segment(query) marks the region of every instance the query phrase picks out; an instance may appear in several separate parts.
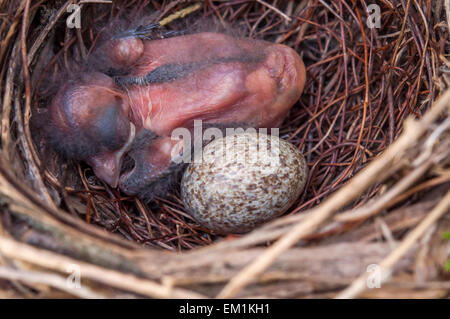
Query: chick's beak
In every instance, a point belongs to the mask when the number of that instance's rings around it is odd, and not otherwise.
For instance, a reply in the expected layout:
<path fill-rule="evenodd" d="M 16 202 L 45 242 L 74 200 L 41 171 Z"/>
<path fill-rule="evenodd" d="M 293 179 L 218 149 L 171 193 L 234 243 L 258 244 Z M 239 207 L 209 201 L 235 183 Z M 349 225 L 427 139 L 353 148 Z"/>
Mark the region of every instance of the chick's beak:
<path fill-rule="evenodd" d="M 136 129 L 134 125 L 130 122 L 130 130 L 129 136 L 127 141 L 122 148 L 116 151 L 109 151 L 103 152 L 93 157 L 89 158 L 88 163 L 93 169 L 96 176 L 105 182 L 113 188 L 117 187 L 120 175 L 123 157 L 125 153 L 129 150 L 135 138 L 136 133 Z"/>

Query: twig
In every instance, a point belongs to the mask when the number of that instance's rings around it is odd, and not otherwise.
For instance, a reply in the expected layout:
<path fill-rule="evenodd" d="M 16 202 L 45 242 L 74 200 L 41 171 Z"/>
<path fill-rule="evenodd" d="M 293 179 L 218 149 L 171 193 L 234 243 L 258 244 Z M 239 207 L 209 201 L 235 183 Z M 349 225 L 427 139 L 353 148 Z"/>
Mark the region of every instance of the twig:
<path fill-rule="evenodd" d="M 272 10 L 284 18 L 287 22 L 291 22 L 292 20 L 292 19 L 275 7 L 269 4 L 262 0 L 255 0 L 259 3 L 268 8 Z"/>
<path fill-rule="evenodd" d="M 61 272 L 66 272 L 70 265 L 76 264 L 79 268 L 81 272 L 81 278 L 88 279 L 121 289 L 144 295 L 149 297 L 160 298 L 207 298 L 197 293 L 182 289 L 172 289 L 156 283 L 147 279 L 138 277 L 130 274 L 126 274 L 77 260 L 64 256 L 41 249 L 38 249 L 0 236 L 0 252 L 4 255 L 9 257 L 18 259 L 46 268 Z"/>
<path fill-rule="evenodd" d="M 379 270 L 381 274 L 381 283 L 385 282 L 391 276 L 393 267 L 409 250 L 422 235 L 442 216 L 449 211 L 450 205 L 450 190 L 444 197 L 418 226 L 408 234 L 398 247 L 379 264 Z M 366 289 L 366 281 L 370 273 L 364 273 L 347 288 L 335 297 L 341 299 L 348 298 L 355 298 Z"/>
<path fill-rule="evenodd" d="M 20 138 L 21 140 L 25 155 L 29 163 L 29 168 L 34 178 L 34 181 L 37 185 L 42 198 L 49 207 L 56 208 L 56 206 L 43 182 L 41 175 L 35 161 L 36 156 L 33 156 L 33 144 L 30 131 L 31 103 L 31 86 L 30 75 L 28 67 L 26 40 L 27 31 L 29 20 L 30 0 L 27 0 L 25 6 L 22 24 L 20 41 L 21 45 L 22 70 L 23 74 L 23 80 L 25 87 L 25 110 L 22 118 L 20 100 L 16 98 L 15 102 L 17 114 L 20 120 L 18 121 L 19 129 L 22 133 Z"/>
<path fill-rule="evenodd" d="M 345 222 L 349 222 L 359 220 L 363 218 L 367 218 L 378 213 L 383 209 L 385 209 L 394 198 L 399 195 L 409 187 L 422 176 L 423 176 L 432 165 L 433 161 L 429 160 L 418 167 L 411 172 L 404 178 L 402 179 L 386 193 L 379 198 L 374 198 L 372 202 L 360 208 L 352 210 L 346 213 L 340 214 L 334 217 L 336 221 Z"/>
<path fill-rule="evenodd" d="M 419 122 L 409 118 L 405 123 L 405 129 L 403 134 L 383 153 L 378 158 L 374 160 L 362 171 L 353 177 L 346 185 L 329 197 L 322 203 L 318 206 L 310 211 L 309 218 L 293 227 L 291 231 L 282 237 L 270 247 L 253 262 L 247 266 L 230 281 L 217 296 L 219 298 L 229 298 L 235 296 L 241 289 L 247 285 L 258 275 L 270 266 L 275 259 L 282 253 L 297 242 L 301 238 L 313 232 L 318 226 L 332 215 L 336 211 L 353 200 L 358 196 L 376 181 L 379 174 L 397 158 L 403 154 L 411 145 L 412 141 L 416 141 L 428 128 L 431 123 L 440 115 L 443 110 L 450 108 L 450 90 L 449 88 Z"/>
<path fill-rule="evenodd" d="M 2 266 L 0 266 L 0 277 L 9 280 L 16 280 L 25 282 L 32 283 L 44 284 L 58 289 L 80 298 L 93 299 L 105 299 L 106 296 L 93 291 L 89 288 L 83 286 L 75 288 L 71 288 L 67 283 L 67 279 L 61 276 L 55 274 L 36 271 L 24 271 Z"/>
<path fill-rule="evenodd" d="M 450 0 L 445 0 L 444 4 L 445 8 L 447 21 L 448 27 L 448 32 L 450 32 Z"/>
<path fill-rule="evenodd" d="M 164 26 L 177 19 L 182 18 L 201 8 L 202 6 L 202 4 L 200 3 L 196 3 L 198 4 L 195 4 L 172 14 L 165 18 L 160 21 L 159 20 L 159 25 L 162 26 Z"/>

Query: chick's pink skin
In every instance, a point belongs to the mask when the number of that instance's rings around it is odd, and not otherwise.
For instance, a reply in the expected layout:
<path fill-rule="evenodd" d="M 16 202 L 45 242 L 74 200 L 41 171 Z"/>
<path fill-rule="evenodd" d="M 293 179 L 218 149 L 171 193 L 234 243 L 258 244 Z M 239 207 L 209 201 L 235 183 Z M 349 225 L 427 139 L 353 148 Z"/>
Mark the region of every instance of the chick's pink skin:
<path fill-rule="evenodd" d="M 53 104 L 53 115 L 62 128 L 67 131 L 81 128 L 102 120 L 102 116 L 94 116 L 98 110 L 107 110 L 114 106 L 131 124 L 126 130 L 121 122 L 119 129 L 127 138 L 122 138 L 123 146 L 115 150 L 107 149 L 99 154 L 85 159 L 94 169 L 96 175 L 112 186 L 118 185 L 127 194 L 137 194 L 147 180 L 155 178 L 169 166 L 173 154 L 179 151 L 179 142 L 171 139 L 172 130 L 180 127 L 193 128 L 194 119 L 216 124 L 241 123 L 255 127 L 278 127 L 284 119 L 287 113 L 300 96 L 304 88 L 306 75 L 304 64 L 295 51 L 287 46 L 249 39 L 236 39 L 227 35 L 215 33 L 201 33 L 159 40 L 145 41 L 134 38 L 114 40 L 107 44 L 105 53 L 113 67 L 128 70 L 131 76 L 144 76 L 158 67 L 170 64 L 184 65 L 189 63 L 197 65 L 189 74 L 169 81 L 144 85 L 134 85 L 124 88 L 118 87 L 112 79 L 101 73 L 93 73 L 90 80 L 69 89 L 77 93 L 69 104 L 62 103 L 63 97 L 56 98 Z M 154 131 L 159 137 L 141 149 L 133 149 L 130 153 L 139 168 L 123 174 L 118 182 L 122 156 L 128 151 L 134 136 L 144 129 Z M 62 114 L 59 105 L 69 105 Z M 68 126 L 68 121 L 77 122 Z M 94 135 L 92 143 L 96 143 Z"/>
<path fill-rule="evenodd" d="M 202 67 L 187 77 L 170 82 L 131 87 L 128 91 L 133 121 L 136 125 L 153 131 L 160 135 L 170 135 L 171 131 L 178 127 L 190 127 L 195 119 L 211 123 L 244 122 L 256 127 L 275 127 L 280 125 L 287 112 L 300 96 L 305 82 L 305 71 L 303 63 L 295 51 L 288 47 L 262 41 L 235 39 L 227 35 L 212 33 L 202 33 L 161 40 L 146 42 L 144 54 L 137 62 L 133 70 L 133 75 L 142 76 L 162 65 L 174 63 L 208 62 L 226 58 L 231 62 L 221 62 Z"/>
<path fill-rule="evenodd" d="M 182 64 L 202 61 L 205 65 L 188 76 L 170 82 L 149 84 L 145 86 L 132 86 L 127 90 L 131 112 L 131 118 L 136 127 L 150 130 L 161 136 L 154 144 L 142 151 L 147 160 L 138 164 L 139 168 L 125 174 L 120 178 L 119 186 L 127 193 L 136 193 L 142 186 L 135 182 L 144 170 L 150 176 L 156 176 L 171 164 L 171 157 L 179 144 L 170 137 L 173 130 L 179 127 L 191 128 L 195 120 L 201 120 L 205 123 L 243 123 L 255 127 L 278 127 L 284 119 L 288 111 L 301 95 L 304 87 L 306 74 L 304 64 L 296 52 L 287 46 L 274 44 L 262 41 L 235 39 L 227 35 L 211 33 L 202 33 L 157 41 L 145 42 L 143 56 L 134 64 L 133 75 L 142 76 L 162 65 L 177 63 Z"/>

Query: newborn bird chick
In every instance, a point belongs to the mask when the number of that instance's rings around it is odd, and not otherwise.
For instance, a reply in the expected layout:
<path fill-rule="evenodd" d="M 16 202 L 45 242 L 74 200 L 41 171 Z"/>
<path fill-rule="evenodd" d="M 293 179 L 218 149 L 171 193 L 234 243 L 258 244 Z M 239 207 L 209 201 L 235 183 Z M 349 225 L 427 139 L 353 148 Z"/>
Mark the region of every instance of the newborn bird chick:
<path fill-rule="evenodd" d="M 181 127 L 192 129 L 195 120 L 202 120 L 205 125 L 223 127 L 241 122 L 248 127 L 278 127 L 303 91 L 306 75 L 303 63 L 295 51 L 287 46 L 249 39 L 239 39 L 220 33 L 202 33 L 152 40 L 129 31 L 125 36 L 112 39 L 100 47 L 104 67 L 87 73 L 63 85 L 51 103 L 49 111 L 51 126 L 49 141 L 62 154 L 69 158 L 87 161 L 98 178 L 130 195 L 145 194 L 148 187 L 170 171 L 172 155 L 179 142 L 171 138 L 172 130 Z M 135 161 L 133 169 L 121 173 L 122 161 L 126 153 Z"/>

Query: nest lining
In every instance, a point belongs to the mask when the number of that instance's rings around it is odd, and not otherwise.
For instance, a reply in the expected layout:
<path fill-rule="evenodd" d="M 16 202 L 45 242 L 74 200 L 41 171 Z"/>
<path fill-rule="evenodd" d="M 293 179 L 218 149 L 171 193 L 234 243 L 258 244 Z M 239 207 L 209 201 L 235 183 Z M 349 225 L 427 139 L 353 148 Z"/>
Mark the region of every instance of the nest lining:
<path fill-rule="evenodd" d="M 286 216 L 261 227 L 248 235 L 223 241 L 198 225 L 184 210 L 176 188 L 149 204 L 123 195 L 99 182 L 87 166 L 81 163 L 64 163 L 52 153 L 46 153 L 29 117 L 45 109 L 45 96 L 51 96 L 52 91 L 45 92 L 45 77 L 56 79 L 91 52 L 107 20 L 125 12 L 131 16 L 150 12 L 156 21 L 189 6 L 185 1 L 172 1 L 160 6 L 142 1 L 109 4 L 87 3 L 82 11 L 91 23 L 75 33 L 64 26 L 66 3 L 42 1 L 2 4 L 7 17 L 0 29 L 5 44 L 0 52 L 3 63 L 1 83 L 3 100 L 1 190 L 3 201 L 0 252 L 7 260 L 21 260 L 60 273 L 63 269 L 46 261 L 45 254 L 66 262 L 71 257 L 80 264 L 93 267 L 86 277 L 98 279 L 79 297 L 118 296 L 125 290 L 137 295 L 157 297 L 180 296 L 215 296 L 232 279 L 220 296 L 333 296 L 333 289 L 345 287 L 363 271 L 363 264 L 378 262 L 389 253 L 389 243 L 406 239 L 406 231 L 415 227 L 434 209 L 442 216 L 447 202 L 449 145 L 448 122 L 442 114 L 430 112 L 440 107 L 445 110 L 446 95 L 431 108 L 448 84 L 448 23 L 445 4 L 403 0 L 394 5 L 387 1 L 380 4 L 382 16 L 380 29 L 367 29 L 367 3 L 340 0 L 332 3 L 311 0 L 285 3 L 211 1 L 203 3 L 200 10 L 166 27 L 175 29 L 184 28 L 206 17 L 223 29 L 239 27 L 243 35 L 286 44 L 298 50 L 307 67 L 307 83 L 304 93 L 281 127 L 281 136 L 298 146 L 307 157 L 310 173 L 305 191 Z M 422 266 L 430 283 L 441 279 L 444 242 L 437 239 L 449 226 L 445 218 L 436 227 L 426 243 L 430 249 L 421 255 L 404 252 L 398 262 L 385 267 L 414 273 L 393 286 L 410 294 L 416 293 L 418 265 L 428 257 L 435 264 Z M 29 273 L 16 265 L 3 278 L 19 280 Z M 3 291 L 19 294 L 34 286 L 25 279 L 27 287 L 22 290 L 7 282 L 0 286 Z M 446 290 L 431 285 L 425 292 L 444 297 Z M 203 249 L 172 255 L 165 255 L 160 249 L 178 252 L 210 245 Z M 362 170 L 369 164 L 379 169 L 374 176 Z M 137 288 L 131 285 L 130 273 L 141 277 Z M 282 255 L 277 259 L 270 259 L 263 252 L 274 251 Z M 270 266 L 269 270 L 249 284 L 248 279 Z M 239 270 L 259 256 L 253 265 L 238 276 Z M 407 125 L 403 126 L 408 115 L 420 119 Z M 36 290 L 45 296 L 61 290 L 53 288 L 47 291 Z M 32 260 L 21 252 L 27 250 L 40 258 Z M 318 216 L 313 225 L 307 228 L 309 216 Z M 103 268 L 112 269 L 111 277 L 101 275 Z M 344 209 L 335 219 L 329 219 L 331 212 Z M 269 249 L 264 247 L 284 235 L 288 234 Z M 323 265 L 331 262 L 339 266 L 334 271 Z M 183 286 L 170 291 L 163 290 L 170 286 Z M 300 262 L 305 265 L 301 270 L 293 266 Z M 286 250 L 301 238 L 298 246 Z M 111 290 L 99 294 L 105 286 Z M 27 62 L 29 70 L 21 64 Z M 358 267 L 351 264 L 356 259 Z"/>

